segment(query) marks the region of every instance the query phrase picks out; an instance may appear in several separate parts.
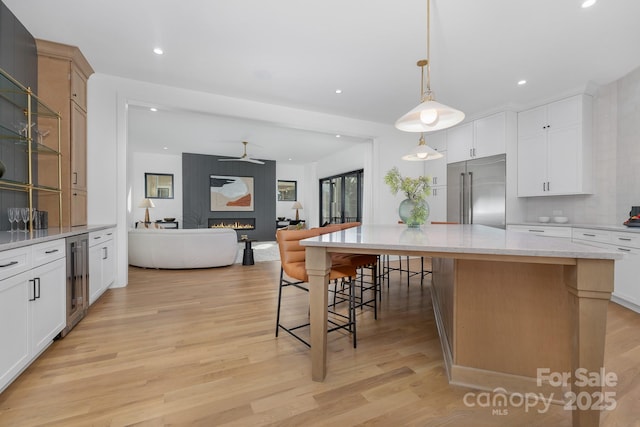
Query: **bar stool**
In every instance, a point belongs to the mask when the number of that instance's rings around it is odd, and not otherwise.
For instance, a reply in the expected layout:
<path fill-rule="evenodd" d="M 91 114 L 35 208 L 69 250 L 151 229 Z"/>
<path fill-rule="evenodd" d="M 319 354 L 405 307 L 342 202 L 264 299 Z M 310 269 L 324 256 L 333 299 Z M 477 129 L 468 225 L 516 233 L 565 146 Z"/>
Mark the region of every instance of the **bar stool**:
<path fill-rule="evenodd" d="M 319 229 L 303 230 L 287 230 L 279 229 L 276 233 L 276 239 L 279 247 L 281 263 L 275 336 L 277 337 L 280 329 L 285 331 L 310 348 L 310 343 L 296 333 L 296 330 L 309 326 L 310 322 L 288 327 L 280 323 L 280 319 L 283 288 L 291 287 L 308 292 L 308 278 L 305 261 L 305 249 L 299 242 L 303 239 L 320 235 Z M 329 318 L 330 326 L 326 332 L 330 332 L 343 329 L 348 331 L 353 337 L 353 347 L 357 347 L 356 322 L 355 310 L 356 306 L 354 278 L 356 274 L 356 269 L 352 264 L 332 263 L 329 275 L 329 280 L 335 282 L 340 281 L 348 286 L 342 289 L 340 295 L 342 301 L 348 302 L 348 314 L 345 315 L 334 310 L 328 311 L 337 318 L 345 319 L 343 323 Z"/>

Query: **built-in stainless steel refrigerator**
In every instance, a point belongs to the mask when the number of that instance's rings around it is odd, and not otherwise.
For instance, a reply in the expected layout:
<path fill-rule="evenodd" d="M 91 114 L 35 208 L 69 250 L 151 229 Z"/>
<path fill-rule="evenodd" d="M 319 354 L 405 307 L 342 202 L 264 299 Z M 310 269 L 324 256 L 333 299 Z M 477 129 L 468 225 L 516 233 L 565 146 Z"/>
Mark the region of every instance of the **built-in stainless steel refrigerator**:
<path fill-rule="evenodd" d="M 470 160 L 462 162 L 452 163 L 447 166 L 447 221 L 456 222 L 463 224 L 479 224 L 502 228 L 506 225 L 505 213 L 506 197 L 506 155 L 497 155 L 484 158 Z"/>

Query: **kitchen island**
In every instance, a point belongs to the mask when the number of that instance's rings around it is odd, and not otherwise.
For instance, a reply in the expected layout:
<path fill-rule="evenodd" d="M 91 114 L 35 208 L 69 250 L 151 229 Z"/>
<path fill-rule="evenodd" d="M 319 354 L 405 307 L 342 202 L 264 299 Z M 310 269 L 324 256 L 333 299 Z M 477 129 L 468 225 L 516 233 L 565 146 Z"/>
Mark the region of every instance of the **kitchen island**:
<path fill-rule="evenodd" d="M 505 389 L 507 393 L 538 393 L 557 402 L 564 401 L 569 390 L 577 396 L 596 397 L 602 386 L 575 381 L 577 372 L 598 373 L 603 366 L 607 305 L 613 290 L 614 261 L 623 257 L 617 252 L 573 243 L 560 239 L 542 239 L 530 235 L 477 225 L 432 225 L 413 230 L 402 225 L 369 225 L 302 240 L 307 252 L 306 263 L 310 288 L 311 357 L 313 380 L 323 381 L 327 373 L 327 287 L 331 253 L 389 254 L 431 257 L 433 266 L 432 300 L 450 382 L 484 390 Z M 600 408 L 582 406 L 573 412 L 573 424 L 577 426 L 598 426 Z M 566 384 L 549 381 L 550 374 L 566 375 Z"/>

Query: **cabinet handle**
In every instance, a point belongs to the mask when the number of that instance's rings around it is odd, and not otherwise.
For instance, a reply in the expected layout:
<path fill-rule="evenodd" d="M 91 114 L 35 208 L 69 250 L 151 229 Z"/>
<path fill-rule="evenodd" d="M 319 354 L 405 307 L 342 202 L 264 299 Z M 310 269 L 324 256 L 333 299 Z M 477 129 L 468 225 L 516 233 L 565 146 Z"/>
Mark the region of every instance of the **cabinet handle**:
<path fill-rule="evenodd" d="M 78 184 L 77 179 L 78 175 L 77 172 L 73 172 L 74 177 L 73 184 Z"/>
<path fill-rule="evenodd" d="M 110 236 L 114 233 L 109 232 L 111 233 L 107 233 L 108 236 Z"/>
<path fill-rule="evenodd" d="M 546 191 L 546 184 L 547 183 L 543 182 L 543 191 Z"/>
<path fill-rule="evenodd" d="M 433 177 L 433 185 L 437 185 L 437 177 Z"/>
<path fill-rule="evenodd" d="M 583 233 L 583 236 L 592 237 L 596 237 L 596 236 L 595 234 L 591 234 Z"/>
<path fill-rule="evenodd" d="M 630 249 L 622 248 L 618 247 L 617 249 L 621 251 L 627 252 L 631 252 L 631 250 Z"/>
<path fill-rule="evenodd" d="M 546 231 L 542 230 L 529 229 L 528 231 L 531 232 L 539 233 L 543 233 Z"/>
<path fill-rule="evenodd" d="M 18 264 L 18 261 L 12 261 L 6 264 L 0 265 L 0 268 L 2 268 L 10 266 L 17 264 Z"/>
<path fill-rule="evenodd" d="M 547 182 L 547 191 L 550 191 L 550 182 Z"/>
<path fill-rule="evenodd" d="M 34 294 L 35 299 L 39 299 L 41 296 L 40 278 L 38 277 L 39 278 L 35 278 L 35 280 L 37 283 L 37 295 Z"/>
<path fill-rule="evenodd" d="M 432 193 L 434 197 L 437 196 L 437 189 L 433 189 L 433 192 Z"/>
<path fill-rule="evenodd" d="M 77 97 L 77 95 L 78 94 L 74 93 L 73 92 L 72 97 Z"/>
<path fill-rule="evenodd" d="M 96 240 L 100 239 L 103 237 L 101 236 L 97 236 L 92 239 Z"/>
<path fill-rule="evenodd" d="M 58 249 L 55 249 L 51 250 L 45 251 L 45 254 L 51 254 L 55 253 L 59 251 Z"/>
<path fill-rule="evenodd" d="M 629 238 L 618 237 L 619 240 L 624 241 L 630 241 L 633 239 Z"/>
<path fill-rule="evenodd" d="M 103 257 L 102 259 L 104 260 L 108 258 L 108 248 L 106 247 L 101 248 L 103 249 Z"/>
<path fill-rule="evenodd" d="M 469 148 L 471 149 L 468 151 L 470 151 L 470 155 L 468 156 L 473 157 L 473 149 Z"/>
<path fill-rule="evenodd" d="M 28 302 L 29 301 L 35 301 L 36 299 L 35 293 L 36 295 L 35 286 L 35 279 L 30 279 L 29 282 L 33 284 L 33 289 L 32 287 L 33 293 L 33 298 L 29 298 Z"/>

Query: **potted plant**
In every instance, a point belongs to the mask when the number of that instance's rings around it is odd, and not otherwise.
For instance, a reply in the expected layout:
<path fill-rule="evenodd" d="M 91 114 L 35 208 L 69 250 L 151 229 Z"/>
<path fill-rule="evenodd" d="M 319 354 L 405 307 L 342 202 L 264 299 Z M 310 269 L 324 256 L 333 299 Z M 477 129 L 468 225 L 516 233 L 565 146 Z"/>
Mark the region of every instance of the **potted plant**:
<path fill-rule="evenodd" d="M 430 177 L 425 176 L 421 176 L 417 178 L 402 177 L 397 167 L 394 167 L 388 171 L 384 178 L 385 183 L 389 186 L 392 193 L 394 195 L 401 191 L 405 194 L 406 199 L 402 201 L 399 207 L 399 214 L 402 221 L 410 227 L 418 227 L 426 222 L 429 215 L 429 208 L 425 198 L 430 194 Z"/>

